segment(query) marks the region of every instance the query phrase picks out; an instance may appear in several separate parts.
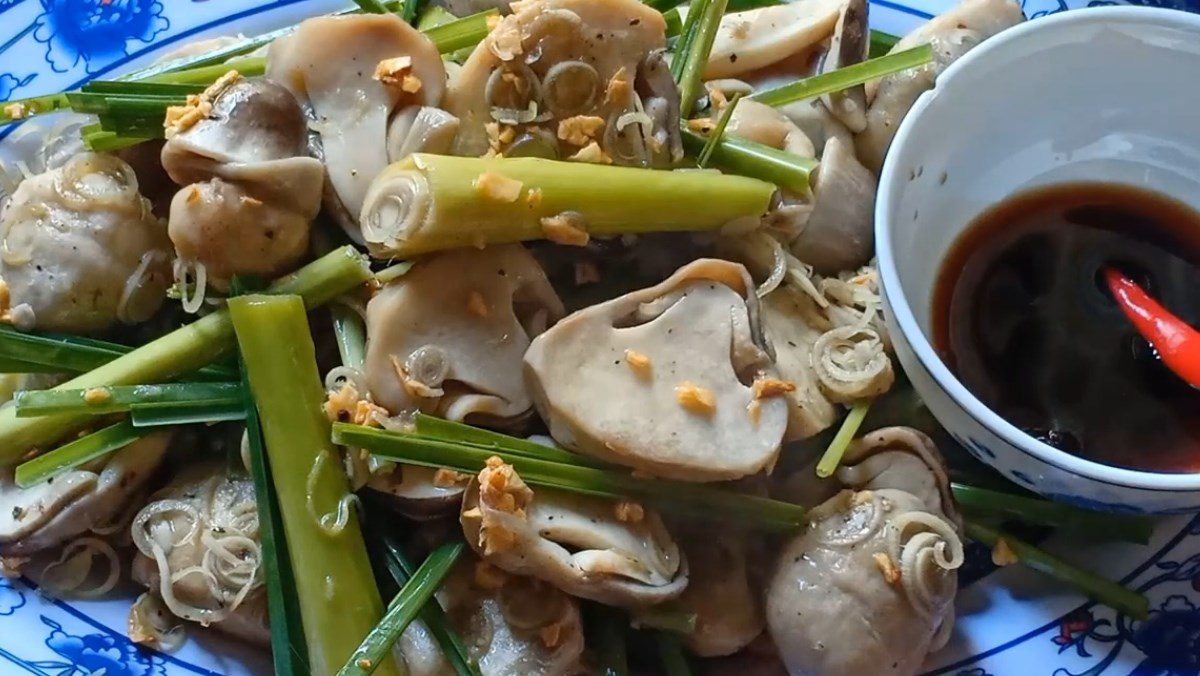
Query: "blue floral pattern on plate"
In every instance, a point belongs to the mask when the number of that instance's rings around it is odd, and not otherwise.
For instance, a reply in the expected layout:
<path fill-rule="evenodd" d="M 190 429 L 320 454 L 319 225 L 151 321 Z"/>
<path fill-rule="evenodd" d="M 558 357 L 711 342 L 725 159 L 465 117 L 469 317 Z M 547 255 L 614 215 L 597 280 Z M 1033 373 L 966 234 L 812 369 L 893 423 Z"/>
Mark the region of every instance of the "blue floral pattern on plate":
<path fill-rule="evenodd" d="M 990 676 L 1038 674 L 1065 676 L 1111 674 L 1200 675 L 1200 517 L 1181 517 L 1164 522 L 1150 546 L 1087 550 L 1086 546 L 1059 543 L 1076 557 L 1148 594 L 1153 610 L 1147 619 L 1139 622 L 1092 603 L 1018 568 L 995 570 L 984 547 L 971 547 L 968 565 L 963 571 L 958 628 L 950 645 L 930 661 L 928 675 Z M 219 3 L 181 0 L 0 0 L 0 100 L 74 88 L 91 77 L 108 76 L 146 62 L 154 53 L 206 35 L 262 32 L 320 12 L 340 9 L 347 0 L 223 0 Z M 109 676 L 160 676 L 270 673 L 268 660 L 243 646 L 212 636 L 189 642 L 177 655 L 166 655 L 134 645 L 125 635 L 128 600 L 66 602 L 42 597 L 28 581 L 0 579 L 0 673 L 27 673 L 42 676 L 70 676 L 99 673 Z M 900 35 L 951 4 L 953 0 L 874 0 L 873 27 Z M 1077 7 L 1122 4 L 1111 0 L 1022 0 L 1026 15 L 1034 18 Z M 1200 12 L 1200 0 L 1133 0 L 1137 4 Z M 970 440 L 959 440 L 977 458 L 991 451 Z M 15 127 L 0 129 L 1 142 Z"/>

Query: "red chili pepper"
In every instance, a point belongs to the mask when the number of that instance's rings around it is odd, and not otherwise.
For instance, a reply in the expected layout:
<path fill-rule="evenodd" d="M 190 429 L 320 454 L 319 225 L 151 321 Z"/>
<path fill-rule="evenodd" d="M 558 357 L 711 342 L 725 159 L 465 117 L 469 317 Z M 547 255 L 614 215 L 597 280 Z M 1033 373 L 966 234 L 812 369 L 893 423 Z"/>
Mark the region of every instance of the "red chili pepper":
<path fill-rule="evenodd" d="M 1180 378 L 1194 387 L 1200 388 L 1200 332 L 1164 308 L 1133 281 L 1114 268 L 1105 268 L 1104 273 L 1109 288 L 1117 304 L 1131 321 L 1138 332 L 1153 346 L 1166 366 Z"/>

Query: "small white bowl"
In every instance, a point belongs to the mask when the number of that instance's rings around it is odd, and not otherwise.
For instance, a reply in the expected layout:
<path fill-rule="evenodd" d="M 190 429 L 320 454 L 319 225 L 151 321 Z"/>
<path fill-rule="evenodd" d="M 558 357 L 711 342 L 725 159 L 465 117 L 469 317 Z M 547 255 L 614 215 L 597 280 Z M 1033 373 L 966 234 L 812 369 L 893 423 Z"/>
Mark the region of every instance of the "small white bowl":
<path fill-rule="evenodd" d="M 931 346 L 931 299 L 940 264 L 956 237 L 986 208 L 1016 192 L 1036 186 L 1078 180 L 1114 181 L 1166 193 L 1200 210 L 1200 16 L 1172 10 L 1132 7 L 1108 7 L 1066 12 L 1022 24 L 988 40 L 945 71 L 935 89 L 921 96 L 898 130 L 881 175 L 875 228 L 885 314 L 899 360 L 932 413 L 973 455 L 1016 482 L 1047 497 L 1090 508 L 1129 513 L 1200 512 L 1200 474 L 1165 474 L 1117 468 L 1082 459 L 1035 440 L 990 410 L 955 377 Z"/>

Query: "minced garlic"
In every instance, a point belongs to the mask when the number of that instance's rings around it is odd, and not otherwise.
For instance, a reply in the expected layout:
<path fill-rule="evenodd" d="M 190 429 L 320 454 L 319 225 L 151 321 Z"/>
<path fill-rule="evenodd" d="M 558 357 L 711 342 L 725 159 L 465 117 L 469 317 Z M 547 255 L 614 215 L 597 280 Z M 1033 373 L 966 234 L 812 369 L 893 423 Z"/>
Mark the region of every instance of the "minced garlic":
<path fill-rule="evenodd" d="M 886 553 L 882 552 L 876 552 L 873 556 L 877 566 L 888 584 L 893 585 L 900 581 L 901 577 L 901 572 L 895 561 Z"/>
<path fill-rule="evenodd" d="M 476 192 L 482 196 L 492 200 L 509 203 L 515 202 L 519 198 L 523 186 L 522 182 L 501 175 L 490 171 L 485 171 L 474 180 L 473 185 Z"/>
<path fill-rule="evenodd" d="M 595 139 L 597 135 L 604 127 L 604 119 L 597 116 L 578 115 L 560 120 L 557 129 L 557 138 L 570 144 L 578 146 L 585 146 Z"/>
<path fill-rule="evenodd" d="M 223 75 L 198 95 L 188 95 L 184 106 L 171 106 L 167 108 L 163 124 L 165 132 L 167 138 L 184 131 L 211 114 L 213 103 L 231 86 L 243 78 L 237 70 L 230 70 Z"/>
<path fill-rule="evenodd" d="M 779 396 L 797 390 L 794 383 L 775 378 L 764 377 L 754 380 L 752 387 L 752 391 L 754 399 L 761 399 Z"/>
<path fill-rule="evenodd" d="M 199 188 L 193 184 L 186 198 L 186 204 L 190 206 L 199 203 L 202 197 Z"/>
<path fill-rule="evenodd" d="M 479 474 L 478 479 L 480 486 L 480 498 L 481 502 L 498 511 L 514 514 L 523 517 L 525 509 L 533 498 L 533 493 L 512 467 L 497 456 L 491 456 L 487 461 L 486 466 Z"/>
<path fill-rule="evenodd" d="M 399 359 L 395 354 L 390 354 L 389 358 L 397 377 L 410 397 L 417 399 L 430 399 L 439 398 L 444 395 L 444 390 L 439 387 L 432 387 L 412 377 Z"/>
<path fill-rule="evenodd" d="M 385 418 L 389 415 L 387 410 L 365 399 L 361 399 L 356 403 L 353 415 L 353 423 L 370 427 L 383 427 L 380 418 Z"/>
<path fill-rule="evenodd" d="M 747 406 L 747 412 L 752 423 L 756 425 L 761 421 L 761 402 L 757 399 L 752 399 Z"/>
<path fill-rule="evenodd" d="M 580 222 L 579 218 L 565 213 L 541 218 L 540 222 L 543 233 L 548 240 L 559 244 L 573 246 L 584 246 L 590 241 L 590 235 Z"/>
<path fill-rule="evenodd" d="M 676 396 L 678 403 L 691 412 L 704 415 L 712 415 L 716 408 L 716 401 L 714 393 L 710 390 L 699 386 L 689 381 L 686 381 L 675 387 Z"/>
<path fill-rule="evenodd" d="M 710 132 L 715 128 L 716 124 L 712 119 L 708 118 L 697 118 L 687 120 L 687 126 L 689 130 L 702 133 L 706 133 Z"/>
<path fill-rule="evenodd" d="M 1006 540 L 1000 537 L 991 551 L 991 559 L 994 565 L 1002 567 L 1012 565 L 1018 563 L 1019 559 Z"/>
<path fill-rule="evenodd" d="M 605 99 L 605 104 L 619 103 L 623 103 L 627 101 L 632 90 L 624 66 L 621 66 L 606 84 Z"/>
<path fill-rule="evenodd" d="M 583 162 L 597 164 L 613 164 L 612 158 L 602 150 L 597 142 L 593 141 L 566 159 L 572 161 Z"/>
<path fill-rule="evenodd" d="M 435 486 L 443 488 L 453 487 L 468 482 L 471 476 L 456 471 L 445 468 L 440 468 L 435 471 L 432 482 Z"/>
<path fill-rule="evenodd" d="M 632 523 L 636 523 L 641 522 L 644 518 L 644 509 L 639 503 L 628 501 L 620 501 L 615 504 L 615 514 L 618 521 Z"/>
<path fill-rule="evenodd" d="M 419 77 L 412 73 L 413 64 L 411 56 L 399 56 L 380 61 L 376 67 L 373 78 L 385 86 L 399 89 L 405 93 L 414 94 L 420 91 L 423 84 Z"/>
<path fill-rule="evenodd" d="M 540 205 L 543 199 L 543 191 L 539 188 L 533 188 L 527 191 L 526 201 L 530 208 L 535 208 Z"/>
<path fill-rule="evenodd" d="M 489 122 L 484 124 L 489 144 L 489 148 L 497 153 L 501 152 L 506 145 L 512 142 L 515 137 L 515 131 L 513 127 L 508 125 L 503 125 L 497 122 Z"/>
<path fill-rule="evenodd" d="M 3 108 L 5 115 L 11 120 L 19 120 L 24 118 L 28 111 L 24 103 L 14 102 L 7 105 Z"/>
<path fill-rule="evenodd" d="M 624 357 L 626 362 L 636 375 L 643 378 L 649 378 L 651 375 L 651 361 L 648 355 L 627 348 L 624 353 Z"/>
<path fill-rule="evenodd" d="M 83 398 L 86 403 L 95 405 L 109 401 L 112 397 L 111 391 L 105 387 L 88 388 L 84 393 Z"/>
<path fill-rule="evenodd" d="M 359 393 L 351 384 L 346 383 L 338 390 L 329 392 L 322 408 L 331 422 L 347 422 L 352 419 L 354 410 L 359 398 Z"/>
<path fill-rule="evenodd" d="M 481 293 L 477 291 L 473 291 L 468 295 L 467 308 L 470 313 L 481 318 L 485 318 L 489 316 L 490 312 L 486 303 Z"/>

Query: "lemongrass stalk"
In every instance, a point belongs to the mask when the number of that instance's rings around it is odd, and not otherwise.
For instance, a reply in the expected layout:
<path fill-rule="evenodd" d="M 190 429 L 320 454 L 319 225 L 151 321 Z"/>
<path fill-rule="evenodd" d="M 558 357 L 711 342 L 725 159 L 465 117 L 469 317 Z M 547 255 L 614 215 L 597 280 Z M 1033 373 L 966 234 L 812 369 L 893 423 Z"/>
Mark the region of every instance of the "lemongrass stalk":
<path fill-rule="evenodd" d="M 386 659 L 396 641 L 430 600 L 466 547 L 462 542 L 444 544 L 434 551 L 413 574 L 397 595 L 381 621 L 367 636 L 357 650 L 353 653 L 339 672 L 339 676 L 365 676 L 373 673 Z"/>
<path fill-rule="evenodd" d="M 209 364 L 230 353 L 234 344 L 234 332 L 228 309 L 220 309 L 52 389 L 65 390 L 152 383 L 172 380 Z M 368 280 L 371 275 L 363 257 L 353 247 L 343 247 L 276 281 L 271 287 L 270 293 L 301 295 L 310 309 L 323 304 Z M 0 408 L 0 465 L 13 463 L 34 447 L 45 446 L 82 427 L 92 418 L 88 415 L 68 414 L 17 419 L 14 407 Z"/>
<path fill-rule="evenodd" d="M 660 632 L 656 633 L 655 640 L 659 656 L 662 663 L 662 673 L 666 676 L 691 676 L 692 672 L 691 667 L 683 650 L 681 642 L 678 636 L 670 632 Z"/>
<path fill-rule="evenodd" d="M 480 447 L 521 453 L 529 457 L 555 462 L 607 469 L 615 466 L 602 460 L 538 443 L 531 440 L 514 437 L 493 431 L 418 413 L 415 418 L 414 428 L 417 435 L 436 440 L 460 442 Z"/>
<path fill-rule="evenodd" d="M 720 144 L 723 139 L 726 128 L 738 103 L 742 96 L 739 92 L 730 100 L 721 113 L 716 125 L 709 134 L 703 148 L 697 156 L 697 165 L 701 168 L 707 167 L 712 155 Z"/>
<path fill-rule="evenodd" d="M 833 475 L 839 465 L 844 454 L 850 443 L 854 438 L 870 407 L 870 400 L 864 400 L 855 403 L 828 447 L 816 466 L 816 473 L 818 477 L 827 478 Z"/>
<path fill-rule="evenodd" d="M 614 235 L 660 231 L 714 230 L 732 222 L 758 218 L 768 210 L 775 187 L 762 181 L 710 171 L 668 171 L 530 158 L 480 158 L 415 154 L 386 168 L 372 183 L 367 194 L 361 220 L 374 254 L 404 257 L 451 248 L 506 243 L 545 238 L 548 221 L 569 212 L 574 215 L 569 222 L 593 235 Z"/>
<path fill-rule="evenodd" d="M 693 40 L 689 43 L 687 52 L 677 53 L 675 58 L 684 58 L 684 64 L 678 79 L 680 94 L 680 114 L 682 119 L 689 118 L 702 87 L 702 79 L 721 19 L 725 13 L 728 0 L 693 0 L 700 3 L 702 13 L 697 22 Z"/>
<path fill-rule="evenodd" d="M 203 383 L 176 383 L 149 385 L 122 386 L 67 390 L 33 390 L 17 392 L 14 398 L 17 417 L 27 417 L 63 413 L 86 413 L 91 415 L 129 411 L 134 404 L 167 403 L 201 404 L 215 401 L 239 403 L 242 397 L 241 385 L 237 383 Z"/>
<path fill-rule="evenodd" d="M 449 54 L 464 48 L 473 47 L 479 44 L 490 30 L 488 24 L 490 17 L 500 15 L 496 9 L 490 9 L 423 30 L 424 34 L 432 41 L 441 54 Z"/>
<path fill-rule="evenodd" d="M 449 442 L 337 422 L 333 428 L 334 443 L 365 449 L 385 459 L 437 468 L 448 468 L 463 472 L 477 473 L 485 466 L 488 458 L 496 456 L 513 465 L 527 483 L 610 499 L 636 499 L 662 510 L 688 516 L 723 520 L 767 530 L 791 532 L 803 525 L 805 509 L 798 505 L 696 484 L 662 479 L 644 479 L 616 471 L 546 460 L 526 450 L 477 446 L 463 443 Z"/>
<path fill-rule="evenodd" d="M 0 358 L 14 365 L 21 364 L 25 369 L 17 372 L 41 372 L 82 373 L 96 368 L 132 351 L 130 346 L 77 336 L 45 332 L 24 332 L 0 323 Z M 195 373 L 200 378 L 226 380 L 236 376 L 236 371 L 224 366 L 213 366 L 204 367 Z"/>
<path fill-rule="evenodd" d="M 926 44 L 899 52 L 861 62 L 826 73 L 810 77 L 751 95 L 750 99 L 772 106 L 780 106 L 838 91 L 892 74 L 930 63 L 933 58 L 932 46 Z"/>
<path fill-rule="evenodd" d="M 1147 545 L 1152 535 L 1155 524 L 1154 520 L 1148 517 L 1095 512 L 1037 498 L 957 483 L 952 483 L 952 490 L 956 501 L 965 513 L 982 517 L 1013 519 L 1031 524 L 1053 527 L 1067 534 L 1108 541 L 1124 541 Z"/>
<path fill-rule="evenodd" d="M 800 194 L 807 192 L 811 174 L 818 164 L 816 160 L 737 137 L 726 136 L 717 142 L 710 156 L 710 163 L 729 173 L 759 179 Z M 684 128 L 681 131 L 684 146 L 691 154 L 700 154 L 707 142 L 706 137 Z"/>
<path fill-rule="evenodd" d="M 339 512 L 340 503 L 350 490 L 337 450 L 330 442 L 330 423 L 322 408 L 325 395 L 317 364 L 303 299 L 293 295 L 255 295 L 230 298 L 228 310 L 260 420 L 292 563 L 311 669 L 314 674 L 331 674 L 346 661 L 383 615 L 383 605 L 377 590 L 357 518 L 352 509 L 343 527 L 337 532 L 313 516 Z M 387 658 L 379 664 L 381 673 L 398 674 L 393 661 Z"/>
<path fill-rule="evenodd" d="M 899 41 L 900 37 L 875 30 L 870 30 L 869 58 L 875 58 L 883 56 L 889 53 Z"/>
<path fill-rule="evenodd" d="M 136 404 L 130 408 L 130 422 L 136 427 L 148 427 L 243 420 L 245 416 L 245 409 L 240 403 L 232 401 L 214 401 L 216 402 Z"/>
<path fill-rule="evenodd" d="M 1021 563 L 1058 581 L 1074 587 L 1095 601 L 1109 606 L 1134 619 L 1145 620 L 1148 614 L 1148 600 L 1144 595 L 1121 584 L 1075 566 L 1041 549 L 979 522 L 968 520 L 965 524 L 966 534 L 972 539 L 992 548 L 994 559 L 998 548 L 1006 555 L 1011 554 Z"/>
<path fill-rule="evenodd" d="M 19 465 L 15 470 L 14 479 L 18 487 L 27 488 L 124 447 L 153 431 L 136 428 L 127 421 L 123 421 L 87 435 Z"/>

